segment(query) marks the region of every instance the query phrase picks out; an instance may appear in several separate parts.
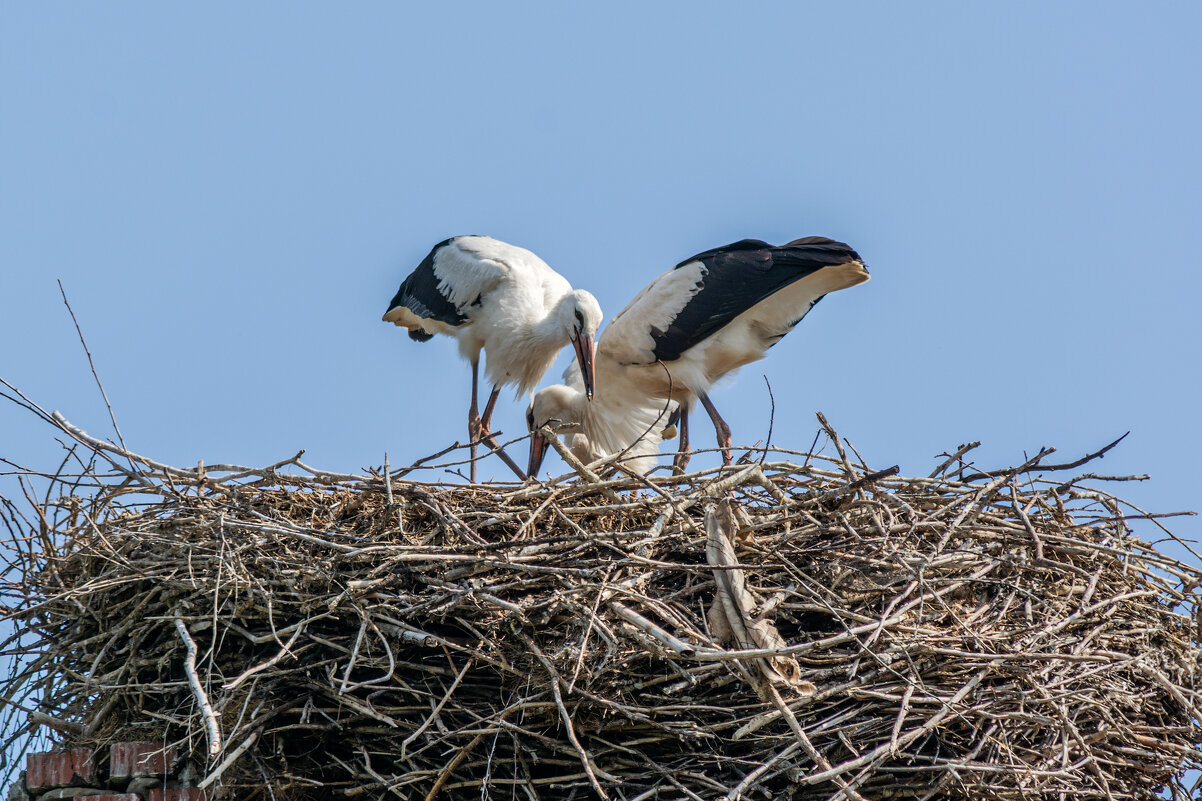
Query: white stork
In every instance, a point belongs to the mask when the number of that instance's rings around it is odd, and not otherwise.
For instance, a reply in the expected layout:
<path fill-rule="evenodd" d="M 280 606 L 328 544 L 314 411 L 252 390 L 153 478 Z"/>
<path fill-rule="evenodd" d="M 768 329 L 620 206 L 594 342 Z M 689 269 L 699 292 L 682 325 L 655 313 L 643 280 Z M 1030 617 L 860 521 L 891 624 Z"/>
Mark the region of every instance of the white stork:
<path fill-rule="evenodd" d="M 476 445 L 483 440 L 498 453 L 521 478 L 524 474 L 491 439 L 490 420 L 501 387 L 515 386 L 517 397 L 532 392 L 563 346 L 570 342 L 575 348 L 584 395 L 591 398 L 594 390 L 594 340 L 602 319 L 601 307 L 590 292 L 578 290 L 531 251 L 485 236 L 456 236 L 438 243 L 400 286 L 382 319 L 408 329 L 410 339 L 424 343 L 440 332 L 458 338 L 460 353 L 472 366 L 472 389 L 468 425 L 471 447 L 471 481 L 476 480 Z M 483 348 L 487 355 L 486 373 L 493 386 L 482 417 L 477 410 L 478 357 Z"/>
<path fill-rule="evenodd" d="M 557 385 L 538 391 L 528 411 L 527 423 L 533 433 L 550 420 L 557 429 L 574 433 L 569 444 L 587 461 L 630 449 L 636 457 L 656 454 L 671 401 L 679 405 L 680 442 L 677 466 L 683 468 L 688 458 L 688 412 L 698 398 L 714 424 L 725 464 L 730 464 L 731 432 L 707 394 L 714 381 L 763 356 L 826 295 L 870 280 L 861 257 L 848 245 L 821 237 L 806 237 L 778 247 L 751 238 L 698 254 L 653 280 L 611 321 L 598 342 L 596 360 L 598 391 L 590 404 L 572 376 L 565 376 L 571 386 Z M 531 440 L 529 474 L 538 472 L 547 443 L 537 434 Z M 635 468 L 649 469 L 647 460 L 640 459 Z M 635 442 L 647 432 L 645 441 Z"/>

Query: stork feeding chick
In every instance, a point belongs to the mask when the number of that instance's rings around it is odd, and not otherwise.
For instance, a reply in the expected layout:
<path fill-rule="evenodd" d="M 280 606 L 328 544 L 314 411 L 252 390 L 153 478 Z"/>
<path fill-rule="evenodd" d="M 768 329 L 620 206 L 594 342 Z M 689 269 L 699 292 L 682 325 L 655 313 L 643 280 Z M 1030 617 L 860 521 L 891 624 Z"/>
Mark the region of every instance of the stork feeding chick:
<path fill-rule="evenodd" d="M 680 443 L 675 465 L 683 470 L 688 458 L 688 414 L 698 399 L 714 424 L 724 464 L 731 464 L 731 431 L 708 396 L 709 388 L 721 377 L 765 356 L 766 352 L 798 324 L 824 295 L 869 281 L 869 274 L 861 257 L 848 245 L 821 237 L 806 237 L 778 247 L 751 238 L 700 253 L 653 280 L 610 322 L 598 343 L 596 355 L 597 393 L 590 404 L 581 385 L 567 374 L 568 385 L 553 385 L 537 392 L 528 411 L 527 422 L 532 432 L 528 473 L 536 476 L 548 443 L 537 433 L 545 425 L 569 435 L 569 445 L 584 462 L 624 452 L 633 458 L 632 468 L 644 473 L 651 468 L 673 403 L 678 406 Z"/>
<path fill-rule="evenodd" d="M 456 236 L 438 243 L 400 286 L 382 319 L 408 329 L 409 338 L 423 343 L 439 333 L 456 337 L 460 353 L 472 366 L 472 387 L 468 423 L 471 456 L 470 479 L 475 484 L 477 443 L 482 441 L 501 456 L 521 479 L 526 476 L 497 444 L 490 429 L 491 416 L 501 388 L 514 385 L 518 397 L 531 393 L 565 344 L 574 345 L 584 399 L 592 397 L 594 390 L 594 342 L 603 314 L 593 294 L 576 289 L 531 251 L 485 236 Z M 477 410 L 478 363 L 481 349 L 487 354 L 486 374 L 493 387 L 482 416 Z"/>

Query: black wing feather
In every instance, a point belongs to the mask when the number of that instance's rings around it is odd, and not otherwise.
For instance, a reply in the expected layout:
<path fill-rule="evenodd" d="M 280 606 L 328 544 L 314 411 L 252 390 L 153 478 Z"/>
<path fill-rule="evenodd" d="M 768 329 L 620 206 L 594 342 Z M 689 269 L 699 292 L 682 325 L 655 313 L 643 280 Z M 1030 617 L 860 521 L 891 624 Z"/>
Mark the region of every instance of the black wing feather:
<path fill-rule="evenodd" d="M 846 244 L 821 237 L 806 237 L 776 248 L 761 240 L 747 239 L 701 253 L 678 264 L 676 269 L 700 260 L 705 268 L 700 288 L 664 331 L 653 330 L 654 354 L 658 360 L 672 361 L 758 303 L 796 281 L 825 267 L 861 260 L 857 253 Z"/>
<path fill-rule="evenodd" d="M 441 248 L 447 245 L 457 237 L 452 237 L 437 244 L 400 286 L 399 290 L 390 302 L 387 312 L 402 306 L 407 308 L 419 317 L 436 320 L 452 325 L 458 326 L 466 322 L 469 318 L 460 312 L 439 289 L 439 282 L 433 268 L 435 256 Z M 419 341 L 425 341 L 433 336 L 422 332 L 410 331 L 410 337 Z"/>

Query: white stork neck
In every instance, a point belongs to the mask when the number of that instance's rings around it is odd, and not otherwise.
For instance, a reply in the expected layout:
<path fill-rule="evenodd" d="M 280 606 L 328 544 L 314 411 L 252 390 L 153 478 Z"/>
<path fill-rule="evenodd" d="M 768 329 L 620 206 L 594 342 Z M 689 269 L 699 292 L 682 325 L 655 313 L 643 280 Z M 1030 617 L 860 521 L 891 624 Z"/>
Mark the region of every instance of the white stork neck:
<path fill-rule="evenodd" d="M 553 347 L 557 350 L 569 342 L 574 320 L 574 304 L 572 295 L 569 293 L 560 298 L 551 312 L 544 317 L 532 330 L 532 338 L 536 341 L 538 346 L 547 347 Z"/>
<path fill-rule="evenodd" d="M 530 344 L 533 348 L 541 349 L 552 349 L 556 352 L 569 342 L 568 335 L 561 323 L 556 319 L 555 315 L 550 315 L 531 329 Z"/>

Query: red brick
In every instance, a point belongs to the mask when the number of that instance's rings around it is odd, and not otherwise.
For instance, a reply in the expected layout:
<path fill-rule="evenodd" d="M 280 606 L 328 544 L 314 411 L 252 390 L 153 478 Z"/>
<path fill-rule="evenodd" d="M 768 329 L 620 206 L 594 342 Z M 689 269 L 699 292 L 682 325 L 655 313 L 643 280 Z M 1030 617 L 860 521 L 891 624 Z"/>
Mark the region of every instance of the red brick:
<path fill-rule="evenodd" d="M 155 788 L 150 790 L 146 801 L 207 801 L 207 796 L 206 791 L 194 788 L 182 789 L 167 789 Z"/>
<path fill-rule="evenodd" d="M 165 747 L 161 742 L 121 742 L 110 745 L 110 777 L 118 779 L 133 777 L 155 777 L 168 775 L 174 767 L 177 756 L 175 747 Z"/>
<path fill-rule="evenodd" d="M 73 784 L 88 784 L 95 775 L 94 751 L 89 748 L 77 748 L 73 749 L 27 754 L 26 766 L 27 776 L 26 783 L 29 790 L 35 793 L 48 788 L 67 786 Z"/>

